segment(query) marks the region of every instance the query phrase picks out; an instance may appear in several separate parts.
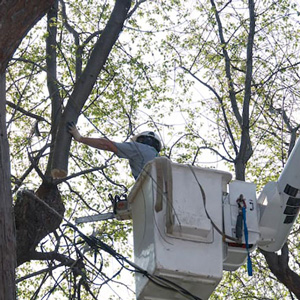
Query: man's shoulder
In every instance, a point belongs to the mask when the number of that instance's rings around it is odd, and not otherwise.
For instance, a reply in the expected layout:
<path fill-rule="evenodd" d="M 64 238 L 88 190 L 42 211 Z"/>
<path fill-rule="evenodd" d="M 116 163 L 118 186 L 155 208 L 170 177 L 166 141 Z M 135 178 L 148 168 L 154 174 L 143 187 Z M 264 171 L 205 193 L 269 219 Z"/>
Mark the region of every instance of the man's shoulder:
<path fill-rule="evenodd" d="M 114 143 L 118 150 L 117 152 L 117 156 L 123 158 L 131 158 L 135 155 L 134 154 L 139 152 L 140 150 L 141 152 L 139 145 L 135 145 L 139 143 L 129 141 L 131 142 L 118 142 L 120 143 L 114 142 Z"/>
<path fill-rule="evenodd" d="M 113 143 L 117 146 L 115 147 L 124 148 L 132 148 L 137 146 L 134 144 L 138 144 L 138 143 L 131 141 L 127 142 L 115 142 Z"/>
<path fill-rule="evenodd" d="M 143 156 L 148 154 L 154 156 L 157 154 L 157 151 L 152 147 L 148 145 L 132 141 L 128 142 L 115 143 L 115 144 L 118 149 L 118 156 L 121 156 L 125 154 L 129 155 L 130 154 L 131 158 L 134 154 L 138 154 Z"/>

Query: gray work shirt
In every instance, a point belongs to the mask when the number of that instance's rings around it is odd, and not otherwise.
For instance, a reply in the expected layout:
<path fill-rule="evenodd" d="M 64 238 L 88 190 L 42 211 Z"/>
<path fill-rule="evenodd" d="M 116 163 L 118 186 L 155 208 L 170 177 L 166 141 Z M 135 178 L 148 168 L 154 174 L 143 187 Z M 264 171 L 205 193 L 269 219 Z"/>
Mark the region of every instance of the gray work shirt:
<path fill-rule="evenodd" d="M 158 157 L 158 153 L 155 148 L 152 147 L 148 145 L 136 142 L 124 142 L 122 143 L 114 143 L 118 150 L 116 154 L 119 158 L 125 158 L 129 160 L 129 162 L 132 172 L 133 177 L 136 179 L 147 162 L 153 160 L 157 155 Z"/>

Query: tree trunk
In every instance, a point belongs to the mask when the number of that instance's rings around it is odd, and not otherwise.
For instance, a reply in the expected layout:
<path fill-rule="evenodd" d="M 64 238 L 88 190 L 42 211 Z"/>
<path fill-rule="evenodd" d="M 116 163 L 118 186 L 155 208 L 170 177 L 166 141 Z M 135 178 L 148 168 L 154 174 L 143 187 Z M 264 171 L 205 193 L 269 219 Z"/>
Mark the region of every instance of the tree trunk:
<path fill-rule="evenodd" d="M 10 164 L 9 147 L 7 137 L 6 128 L 5 83 L 5 73 L 1 73 L 0 76 L 0 299 L 7 300 L 15 299 L 15 283 L 16 247 L 14 225 L 13 219 L 12 200 L 10 181 Z"/>
<path fill-rule="evenodd" d="M 23 38 L 32 27 L 46 12 L 56 0 L 13 0 L 9 1 L 5 1 L 0 1 L 0 26 L 1 30 L 0 39 L 0 299 L 7 300 L 15 299 L 16 295 L 15 290 L 16 243 L 12 203 L 12 199 L 10 181 L 10 163 L 9 148 L 6 130 L 6 123 L 5 70 L 10 59 Z"/>

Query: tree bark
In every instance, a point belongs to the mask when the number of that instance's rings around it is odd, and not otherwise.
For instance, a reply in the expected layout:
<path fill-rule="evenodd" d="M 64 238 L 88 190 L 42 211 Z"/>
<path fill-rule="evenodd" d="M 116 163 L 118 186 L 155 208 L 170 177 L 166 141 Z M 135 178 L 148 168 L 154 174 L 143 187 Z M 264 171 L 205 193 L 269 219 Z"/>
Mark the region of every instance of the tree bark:
<path fill-rule="evenodd" d="M 15 284 L 16 246 L 12 207 L 12 199 L 10 181 L 10 159 L 6 128 L 6 120 L 5 81 L 5 72 L 0 73 L 0 299 L 10 300 L 15 298 Z"/>
<path fill-rule="evenodd" d="M 41 240 L 60 226 L 65 210 L 58 188 L 55 185 L 44 182 L 35 193 L 25 190 L 19 193 L 14 207 L 17 242 L 17 266 L 19 266 L 25 262 L 31 260 L 36 252 L 35 250 Z M 57 212 L 55 215 L 52 210 L 49 209 L 49 207 Z M 37 202 L 37 198 L 41 200 Z M 39 202 L 43 200 L 43 204 Z"/>
<path fill-rule="evenodd" d="M 71 141 L 71 136 L 67 130 L 66 122 L 72 122 L 76 123 L 82 108 L 91 92 L 99 74 L 106 62 L 109 54 L 112 48 L 116 42 L 123 28 L 124 21 L 126 20 L 129 9 L 131 5 L 131 0 L 116 0 L 116 2 L 113 10 L 105 28 L 97 41 L 89 59 L 86 67 L 82 74 L 74 86 L 74 90 L 69 99 L 61 120 L 57 135 L 58 144 L 56 142 L 53 156 L 52 175 L 55 178 L 66 177 L 68 170 L 68 160 Z"/>
<path fill-rule="evenodd" d="M 25 0 L 5 0 L 0 2 L 0 27 L 1 31 L 0 38 L 0 74 L 6 69 L 7 64 L 18 46 L 23 38 L 32 27 L 46 12 L 51 6 L 55 0 L 33 0 L 29 1 Z"/>

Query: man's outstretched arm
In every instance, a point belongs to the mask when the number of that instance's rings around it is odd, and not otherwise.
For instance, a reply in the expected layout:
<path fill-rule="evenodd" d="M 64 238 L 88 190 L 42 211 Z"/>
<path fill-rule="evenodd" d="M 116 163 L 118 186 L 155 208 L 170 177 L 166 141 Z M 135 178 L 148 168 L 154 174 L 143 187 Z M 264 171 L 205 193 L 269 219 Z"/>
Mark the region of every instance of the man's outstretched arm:
<path fill-rule="evenodd" d="M 113 142 L 105 138 L 93 138 L 85 137 L 81 136 L 78 130 L 74 124 L 69 122 L 68 126 L 68 130 L 75 140 L 79 142 L 98 149 L 103 150 L 109 151 L 115 153 L 117 153 L 118 149 L 117 148 Z"/>

